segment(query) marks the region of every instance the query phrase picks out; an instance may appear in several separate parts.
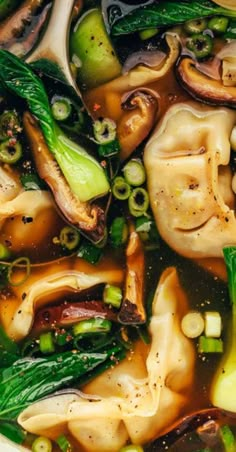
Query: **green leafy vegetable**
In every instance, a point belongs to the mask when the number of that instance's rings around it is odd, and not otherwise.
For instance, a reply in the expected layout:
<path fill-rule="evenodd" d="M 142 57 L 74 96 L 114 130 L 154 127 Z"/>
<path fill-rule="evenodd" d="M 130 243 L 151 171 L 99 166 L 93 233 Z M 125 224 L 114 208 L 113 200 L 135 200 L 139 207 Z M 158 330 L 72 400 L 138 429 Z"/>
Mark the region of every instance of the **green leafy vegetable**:
<path fill-rule="evenodd" d="M 18 444 L 22 444 L 24 442 L 27 433 L 18 425 L 14 422 L 0 422 L 0 433 L 12 441 Z"/>
<path fill-rule="evenodd" d="M 103 353 L 76 353 L 72 351 L 54 355 L 47 358 L 25 359 L 18 360 L 10 367 L 2 371 L 0 379 L 0 419 L 14 419 L 24 409 L 32 403 L 44 397 L 77 381 L 83 376 L 83 380 L 88 372 L 90 376 L 93 369 L 103 363 L 103 365 L 113 359 L 121 350 L 120 346 Z"/>
<path fill-rule="evenodd" d="M 236 382 L 236 308 L 236 247 L 230 246 L 225 248 L 224 249 L 224 256 L 227 269 L 230 300 L 232 304 L 231 323 L 230 327 L 228 331 L 229 336 L 227 342 L 227 348 L 222 360 L 217 371 L 213 382 L 211 394 L 211 399 L 214 405 L 231 412 L 236 412 L 236 396 L 235 392 Z"/>
<path fill-rule="evenodd" d="M 115 22 L 113 26 L 111 26 L 111 33 L 114 35 L 119 35 L 131 33 L 138 31 L 156 27 L 170 27 L 182 23 L 199 18 L 221 15 L 228 17 L 236 18 L 236 11 L 220 7 L 209 0 L 192 0 L 188 1 L 184 0 L 177 1 L 171 0 L 167 0 L 167 1 L 155 3 L 149 6 L 139 7 Z M 113 18 L 109 17 L 109 24 Z"/>
<path fill-rule="evenodd" d="M 94 198 L 105 195 L 109 190 L 109 184 L 101 165 L 80 146 L 65 136 L 63 132 L 56 123 L 53 118 L 47 95 L 42 82 L 39 77 L 34 74 L 31 67 L 9 52 L 4 50 L 0 50 L 0 81 L 9 90 L 18 96 L 26 100 L 30 110 L 35 116 L 39 122 L 48 146 L 58 163 L 72 191 L 78 198 L 82 202 L 86 202 Z"/>

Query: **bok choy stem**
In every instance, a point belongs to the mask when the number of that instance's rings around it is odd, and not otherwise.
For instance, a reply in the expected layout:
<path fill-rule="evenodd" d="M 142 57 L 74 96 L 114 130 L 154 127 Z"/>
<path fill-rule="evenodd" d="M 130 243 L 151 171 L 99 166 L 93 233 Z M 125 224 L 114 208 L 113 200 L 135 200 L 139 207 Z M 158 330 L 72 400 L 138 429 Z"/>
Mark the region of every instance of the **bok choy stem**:
<path fill-rule="evenodd" d="M 90 200 L 107 194 L 109 190 L 109 184 L 103 169 L 100 164 L 79 145 L 66 137 L 54 120 L 50 107 L 46 91 L 40 78 L 32 71 L 31 67 L 9 52 L 4 50 L 0 50 L 0 81 L 7 90 L 26 100 L 30 110 L 34 115 L 38 121 L 42 129 L 47 145 L 57 161 L 61 170 L 73 193 L 82 202 L 86 202 Z"/>

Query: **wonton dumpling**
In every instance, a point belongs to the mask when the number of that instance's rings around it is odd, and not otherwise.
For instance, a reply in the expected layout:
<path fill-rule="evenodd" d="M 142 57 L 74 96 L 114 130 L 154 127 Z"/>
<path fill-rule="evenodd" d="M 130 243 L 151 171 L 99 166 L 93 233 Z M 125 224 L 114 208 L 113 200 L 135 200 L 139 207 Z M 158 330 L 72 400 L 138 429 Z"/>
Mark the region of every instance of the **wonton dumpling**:
<path fill-rule="evenodd" d="M 55 439 L 60 429 L 68 428 L 71 433 L 86 450 L 90 452 L 100 451 L 107 452 L 117 452 L 128 439 L 137 444 L 144 443 L 156 436 L 161 435 L 165 430 L 178 416 L 182 407 L 186 404 L 193 379 L 194 351 L 191 341 L 184 336 L 180 328 L 180 321 L 186 310 L 187 306 L 185 295 L 180 286 L 175 268 L 169 268 L 162 274 L 153 302 L 152 318 L 150 323 L 151 345 L 149 349 L 141 343 L 137 343 L 134 350 L 127 359 L 99 376 L 84 388 L 84 393 L 72 390 L 66 393 L 55 395 L 34 404 L 25 410 L 19 417 L 19 423 L 28 431 L 38 434 L 46 434 Z"/>
<path fill-rule="evenodd" d="M 170 108 L 157 127 L 145 148 L 144 161 L 147 173 L 148 185 L 151 204 L 160 234 L 169 246 L 181 254 L 190 258 L 205 257 L 222 257 L 222 247 L 228 244 L 236 244 L 236 222 L 234 210 L 234 195 L 232 189 L 232 175 L 229 167 L 230 153 L 230 144 L 229 139 L 236 120 L 236 113 L 226 108 L 212 108 L 193 103 L 180 103 Z"/>
<path fill-rule="evenodd" d="M 7 334 L 15 340 L 19 341 L 28 335 L 31 329 L 33 323 L 36 310 L 50 303 L 55 302 L 62 296 L 71 292 L 77 293 L 100 284 L 106 283 L 113 284 L 121 284 L 123 277 L 123 271 L 120 267 L 113 265 L 107 266 L 102 262 L 96 265 L 96 267 L 77 257 L 70 257 L 45 264 L 31 266 L 31 272 L 26 281 L 19 285 L 11 286 L 11 294 L 7 298 L 0 292 L 0 301 L 1 305 L 0 316 L 0 320 Z M 24 271 L 19 268 L 15 272 L 15 277 L 22 281 L 24 275 Z"/>

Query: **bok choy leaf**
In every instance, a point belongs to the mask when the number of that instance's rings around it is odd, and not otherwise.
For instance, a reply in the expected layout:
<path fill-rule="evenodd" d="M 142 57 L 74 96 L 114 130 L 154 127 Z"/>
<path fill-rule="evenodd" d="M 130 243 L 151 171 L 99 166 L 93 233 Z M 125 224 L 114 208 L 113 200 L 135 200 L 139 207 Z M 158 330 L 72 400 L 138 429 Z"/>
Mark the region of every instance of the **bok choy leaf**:
<path fill-rule="evenodd" d="M 230 299 L 232 304 L 231 322 L 228 330 L 227 347 L 214 379 L 211 392 L 211 400 L 214 405 L 224 410 L 236 413 L 236 395 L 235 391 L 236 383 L 236 247 L 230 246 L 223 249 L 228 277 L 228 283 Z"/>
<path fill-rule="evenodd" d="M 43 358 L 28 359 L 28 358 L 18 360 L 13 365 L 2 371 L 0 378 L 0 420 L 4 421 L 16 418 L 20 412 L 32 403 L 56 391 L 79 381 L 83 376 L 83 381 L 87 379 L 84 375 L 88 374 L 90 379 L 92 370 L 103 363 L 112 364 L 116 358 L 119 359 L 121 348 L 117 346 L 105 352 L 99 353 L 77 353 L 70 351 Z"/>
<path fill-rule="evenodd" d="M 6 89 L 18 96 L 26 100 L 29 108 L 39 122 L 49 149 L 53 154 L 73 194 L 82 202 L 86 202 L 90 200 L 107 194 L 109 190 L 109 184 L 104 171 L 100 164 L 80 146 L 68 138 L 55 122 L 52 115 L 51 110 L 46 91 L 41 80 L 33 71 L 30 66 L 9 52 L 4 50 L 0 50 L 0 81 Z"/>
<path fill-rule="evenodd" d="M 219 6 L 208 0 L 169 0 L 160 2 L 158 1 L 150 5 L 142 7 L 138 6 L 129 13 L 121 18 L 117 11 L 120 6 L 116 6 L 116 18 L 114 21 L 114 13 L 112 7 L 110 7 L 108 21 L 111 27 L 111 33 L 115 36 L 132 33 L 149 28 L 170 27 L 192 20 L 205 17 L 221 15 L 227 17 L 236 18 L 236 12 Z"/>

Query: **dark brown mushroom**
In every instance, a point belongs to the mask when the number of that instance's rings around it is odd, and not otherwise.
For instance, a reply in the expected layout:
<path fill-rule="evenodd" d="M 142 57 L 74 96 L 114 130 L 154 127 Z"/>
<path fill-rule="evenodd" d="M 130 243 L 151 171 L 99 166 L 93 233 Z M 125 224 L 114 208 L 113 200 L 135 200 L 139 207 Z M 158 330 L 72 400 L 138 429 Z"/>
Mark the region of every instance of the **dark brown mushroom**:
<path fill-rule="evenodd" d="M 34 14 L 36 13 L 37 9 L 45 3 L 45 0 L 25 0 L 15 12 L 1 23 L 0 32 L 0 44 L 3 48 L 9 41 L 19 38 L 26 26 L 31 21 Z"/>
<path fill-rule="evenodd" d="M 154 124 L 158 106 L 157 98 L 150 89 L 142 90 L 139 89 L 125 95 L 122 101 L 122 107 L 125 112 L 117 126 L 117 133 L 121 148 L 120 158 L 123 160 L 127 159 L 130 155 L 148 135 Z"/>
<path fill-rule="evenodd" d="M 118 318 L 121 323 L 134 325 L 146 323 L 146 315 L 144 307 L 144 283 L 145 265 L 144 252 L 142 242 L 138 234 L 135 230 L 132 224 L 130 226 L 130 233 L 129 240 L 126 251 L 126 268 L 125 285 L 123 301 L 121 307 Z"/>
<path fill-rule="evenodd" d="M 104 237 L 105 223 L 105 215 L 103 209 L 97 205 L 81 202 L 72 192 L 59 167 L 53 156 L 47 146 L 42 133 L 35 119 L 29 112 L 25 112 L 23 118 L 24 129 L 31 149 L 39 176 L 45 181 L 52 191 L 57 206 L 67 221 L 82 230 L 89 238 L 95 242 L 97 242 Z"/>
<path fill-rule="evenodd" d="M 224 86 L 221 80 L 217 80 L 212 78 L 208 76 L 197 68 L 197 61 L 196 61 L 188 57 L 181 60 L 177 67 L 177 75 L 183 87 L 195 98 L 203 101 L 210 104 L 217 105 L 223 105 L 233 107 L 236 105 L 236 87 L 230 86 Z"/>
<path fill-rule="evenodd" d="M 117 314 L 110 307 L 106 305 L 101 301 L 91 300 L 92 301 L 87 301 L 69 302 L 63 303 L 57 306 L 52 306 L 46 307 L 38 311 L 36 315 L 32 329 L 32 334 L 40 334 L 42 331 L 54 329 L 60 327 L 67 327 L 80 321 L 89 319 L 93 318 L 97 318 L 108 319 L 113 321 L 117 321 Z"/>
<path fill-rule="evenodd" d="M 221 424 L 229 425 L 232 424 L 232 419 L 228 415 L 217 408 L 207 408 L 192 413 L 175 422 L 166 433 L 166 434 L 158 438 L 147 447 L 147 452 L 155 450 L 159 452 L 163 452 L 167 449 L 170 451 L 185 451 L 189 450 L 190 440 L 192 450 L 199 449 L 203 450 L 204 446 L 205 445 L 217 447 L 213 450 L 221 450 L 221 442 L 218 431 Z"/>

